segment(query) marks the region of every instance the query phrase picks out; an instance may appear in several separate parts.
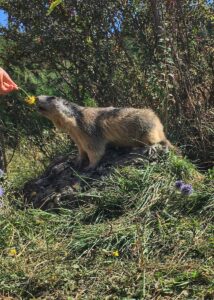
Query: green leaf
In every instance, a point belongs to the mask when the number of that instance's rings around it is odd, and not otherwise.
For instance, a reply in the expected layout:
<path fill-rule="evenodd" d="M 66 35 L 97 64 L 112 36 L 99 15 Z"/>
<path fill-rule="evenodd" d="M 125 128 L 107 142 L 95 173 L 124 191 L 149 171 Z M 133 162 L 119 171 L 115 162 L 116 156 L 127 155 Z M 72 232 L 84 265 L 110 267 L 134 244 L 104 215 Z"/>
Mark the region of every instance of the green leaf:
<path fill-rule="evenodd" d="M 58 5 L 62 3 L 62 0 L 56 0 L 52 2 L 50 6 L 46 15 L 49 16 L 52 12 Z"/>

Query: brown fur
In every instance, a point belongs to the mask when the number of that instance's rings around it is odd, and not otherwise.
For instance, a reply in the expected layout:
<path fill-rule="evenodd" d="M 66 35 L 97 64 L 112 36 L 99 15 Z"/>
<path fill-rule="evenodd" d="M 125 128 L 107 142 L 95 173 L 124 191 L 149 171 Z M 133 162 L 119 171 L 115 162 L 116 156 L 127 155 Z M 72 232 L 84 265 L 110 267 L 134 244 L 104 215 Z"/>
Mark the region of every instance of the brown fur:
<path fill-rule="evenodd" d="M 89 168 L 95 168 L 104 154 L 107 144 L 111 144 L 124 147 L 142 147 L 146 145 L 152 146 L 159 143 L 168 148 L 173 149 L 175 148 L 167 139 L 164 133 L 163 126 L 159 118 L 152 110 L 148 109 L 122 108 L 106 107 L 108 108 L 85 108 L 72 103 L 70 103 L 63 99 L 55 97 L 39 96 L 37 103 L 39 109 L 41 113 L 52 121 L 55 125 L 57 127 L 69 134 L 77 146 L 79 152 L 78 163 L 80 166 L 87 157 L 89 161 Z"/>

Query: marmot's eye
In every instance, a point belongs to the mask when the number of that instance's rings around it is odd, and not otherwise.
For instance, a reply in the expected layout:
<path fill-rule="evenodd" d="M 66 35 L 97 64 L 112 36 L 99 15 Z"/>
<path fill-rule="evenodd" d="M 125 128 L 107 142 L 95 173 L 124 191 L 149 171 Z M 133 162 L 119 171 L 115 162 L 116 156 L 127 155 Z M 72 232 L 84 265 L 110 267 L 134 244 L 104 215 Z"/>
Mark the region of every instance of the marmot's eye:
<path fill-rule="evenodd" d="M 55 96 L 51 96 L 47 98 L 47 101 L 51 101 L 55 99 Z"/>

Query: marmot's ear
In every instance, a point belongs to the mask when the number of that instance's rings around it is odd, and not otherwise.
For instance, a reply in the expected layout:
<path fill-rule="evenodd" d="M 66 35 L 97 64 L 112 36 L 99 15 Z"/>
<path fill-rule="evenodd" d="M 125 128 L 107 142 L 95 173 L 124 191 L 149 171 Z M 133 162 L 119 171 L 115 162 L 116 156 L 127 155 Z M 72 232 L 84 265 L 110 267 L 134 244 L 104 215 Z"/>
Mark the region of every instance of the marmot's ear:
<path fill-rule="evenodd" d="M 47 96 L 47 100 L 46 98 L 47 101 L 51 101 L 57 98 L 54 96 Z"/>
<path fill-rule="evenodd" d="M 39 95 L 41 96 L 37 96 L 38 101 L 39 100 L 46 101 L 50 101 L 56 98 L 55 96 Z"/>

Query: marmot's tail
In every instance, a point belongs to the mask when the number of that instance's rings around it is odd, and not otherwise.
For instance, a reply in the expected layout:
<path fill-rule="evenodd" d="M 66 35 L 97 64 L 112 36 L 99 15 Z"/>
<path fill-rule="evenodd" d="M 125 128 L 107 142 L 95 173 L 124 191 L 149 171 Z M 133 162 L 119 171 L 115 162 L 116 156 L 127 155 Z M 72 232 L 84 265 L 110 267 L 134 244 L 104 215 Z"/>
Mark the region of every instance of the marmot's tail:
<path fill-rule="evenodd" d="M 160 144 L 165 147 L 175 152 L 177 155 L 182 156 L 181 150 L 172 144 L 171 143 L 168 139 L 164 139 L 166 140 L 163 140 Z"/>

